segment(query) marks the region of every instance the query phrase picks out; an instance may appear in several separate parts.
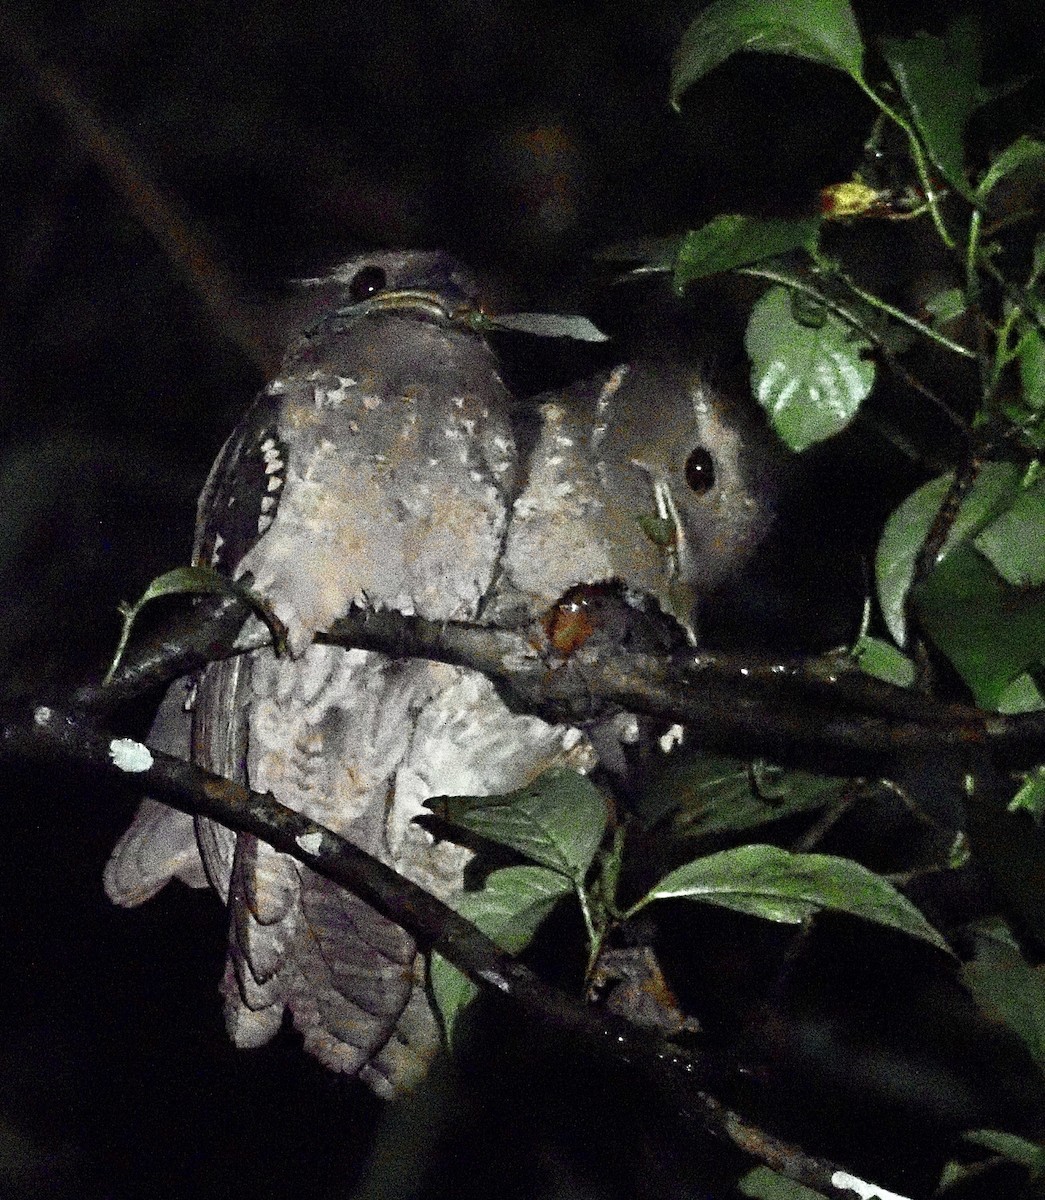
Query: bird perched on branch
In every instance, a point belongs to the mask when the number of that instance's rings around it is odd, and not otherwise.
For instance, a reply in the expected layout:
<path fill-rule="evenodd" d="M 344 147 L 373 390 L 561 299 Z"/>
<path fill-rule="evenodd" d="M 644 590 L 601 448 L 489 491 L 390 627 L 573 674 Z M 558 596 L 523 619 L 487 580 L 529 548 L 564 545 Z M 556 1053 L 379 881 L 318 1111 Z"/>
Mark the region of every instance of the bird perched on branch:
<path fill-rule="evenodd" d="M 768 494 L 727 408 L 695 376 L 674 365 L 625 367 L 531 407 L 528 461 L 519 468 L 514 405 L 478 325 L 475 282 L 443 254 L 378 254 L 345 265 L 323 283 L 343 290 L 333 309 L 290 347 L 280 375 L 267 386 L 226 443 L 200 498 L 194 559 L 249 582 L 287 627 L 290 658 L 267 648 L 210 666 L 194 686 L 173 685 L 152 727 L 153 744 L 264 792 L 342 834 L 444 900 L 460 889 L 469 852 L 414 823 L 431 795 L 493 795 L 521 787 L 552 766 L 592 769 L 599 738 L 508 709 L 483 674 L 465 668 L 313 644 L 311 639 L 356 603 L 443 619 L 530 620 L 575 585 L 614 579 L 654 598 L 689 622 L 694 596 L 746 559 L 768 524 Z M 424 990 L 424 966 L 410 935 L 346 891 L 252 837 L 146 800 L 106 866 L 105 889 L 117 904 L 138 905 L 173 878 L 216 889 L 229 910 L 228 956 L 222 988 L 229 1033 L 244 1048 L 268 1042 L 289 1010 L 308 1050 L 335 1069 L 358 1075 L 383 1096 L 393 1094 L 422 1072 L 437 1043 L 437 1027 Z"/>
<path fill-rule="evenodd" d="M 503 620 L 516 608 L 529 613 L 542 611 L 578 582 L 619 579 L 636 591 L 652 596 L 693 633 L 699 618 L 699 600 L 743 568 L 773 525 L 780 450 L 765 425 L 744 401 L 714 388 L 699 369 L 682 358 L 662 353 L 636 359 L 537 399 L 532 410 L 538 427 L 522 493 L 514 503 L 493 611 Z"/>
<path fill-rule="evenodd" d="M 210 666 L 198 683 L 190 714 L 184 714 L 185 687 L 172 687 L 152 732 L 157 744 L 261 790 L 346 836 L 441 897 L 459 889 L 467 851 L 436 841 L 411 820 L 433 793 L 485 794 L 520 787 L 549 765 L 591 765 L 591 751 L 577 732 L 507 711 L 483 675 L 443 664 L 314 645 L 311 640 L 354 602 L 439 619 L 476 618 L 493 583 L 508 524 L 517 466 L 508 395 L 488 343 L 457 316 L 475 306 L 476 284 L 444 254 L 375 255 L 343 266 L 326 284 L 342 285 L 341 301 L 290 348 L 280 375 L 264 389 L 224 447 L 200 497 L 194 560 L 250 581 L 287 627 L 290 659 L 265 650 Z M 254 1047 L 271 1039 L 288 1009 L 309 1050 L 331 1067 L 358 1075 L 387 1095 L 421 1069 L 437 1043 L 435 1022 L 422 989 L 423 967 L 410 936 L 353 896 L 255 839 L 146 801 L 106 868 L 106 890 L 120 904 L 138 904 L 175 875 L 198 886 L 208 881 L 229 905 L 229 949 L 223 989 L 228 1029 L 237 1045 Z"/>

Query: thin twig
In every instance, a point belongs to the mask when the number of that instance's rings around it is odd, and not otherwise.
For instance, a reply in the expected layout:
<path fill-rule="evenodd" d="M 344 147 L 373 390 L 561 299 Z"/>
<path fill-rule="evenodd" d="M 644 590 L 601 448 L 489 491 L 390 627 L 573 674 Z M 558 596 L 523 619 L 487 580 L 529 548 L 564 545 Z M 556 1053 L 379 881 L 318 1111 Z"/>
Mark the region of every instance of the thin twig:
<path fill-rule="evenodd" d="M 124 657 L 112 679 L 104 685 L 96 681 L 86 684 L 73 693 L 70 701 L 75 707 L 89 709 L 96 715 L 108 713 L 120 705 L 140 698 L 175 679 L 201 671 L 207 664 L 241 652 L 246 646 L 237 647 L 237 637 L 250 614 L 248 606 L 233 594 L 200 599 L 191 608 L 134 645 L 133 650 Z M 270 636 L 262 625 L 258 640 L 259 645 Z"/>
<path fill-rule="evenodd" d="M 804 295 L 822 305 L 855 331 L 872 343 L 891 369 L 909 386 L 925 398 L 967 439 L 969 432 L 966 423 L 943 399 L 913 375 L 900 361 L 883 336 L 867 322 L 863 320 L 849 307 L 812 284 L 802 280 L 791 273 L 762 266 L 737 268 L 735 273 L 772 282 Z"/>
<path fill-rule="evenodd" d="M 911 582 L 905 598 L 905 648 L 912 646 L 917 626 L 916 600 L 918 591 L 934 569 L 956 519 L 962 504 L 972 489 L 984 465 L 984 458 L 981 454 L 974 452 L 969 454 L 959 466 L 937 511 L 915 559 Z"/>

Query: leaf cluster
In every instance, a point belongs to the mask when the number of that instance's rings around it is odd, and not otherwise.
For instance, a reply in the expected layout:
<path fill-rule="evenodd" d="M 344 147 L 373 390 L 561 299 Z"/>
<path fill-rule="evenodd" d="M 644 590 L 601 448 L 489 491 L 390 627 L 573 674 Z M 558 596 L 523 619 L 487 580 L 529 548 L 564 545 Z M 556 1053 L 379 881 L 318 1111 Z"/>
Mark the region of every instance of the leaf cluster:
<path fill-rule="evenodd" d="M 1045 248 L 1035 196 L 1045 182 L 1045 143 L 1025 134 L 974 162 L 967 136 L 971 120 L 997 96 L 983 86 L 975 23 L 958 17 L 944 32 L 883 40 L 869 52 L 847 0 L 716 0 L 692 22 L 678 47 L 670 86 L 675 109 L 706 75 L 737 52 L 788 55 L 846 74 L 878 112 L 865 160 L 847 181 L 824 183 L 817 213 L 788 219 L 727 212 L 680 236 L 608 252 L 641 273 L 668 272 L 680 293 L 712 275 L 734 272 L 765 284 L 749 316 L 746 339 L 754 395 L 780 439 L 797 455 L 837 435 L 863 413 L 882 367 L 893 370 L 960 435 L 963 454 L 950 471 L 928 478 L 895 509 L 880 532 L 865 626 L 849 653 L 862 670 L 898 687 L 972 698 L 979 707 L 1005 714 L 1045 708 L 1045 500 L 1039 455 L 1045 443 L 1045 353 L 1041 277 Z M 557 774 L 507 798 L 452 798 L 440 811 L 447 819 L 520 855 L 526 864 L 494 870 L 480 889 L 461 896 L 458 909 L 507 949 L 522 950 L 558 905 L 577 904 L 587 933 L 588 980 L 621 925 L 671 899 L 721 907 L 780 923 L 805 924 L 827 909 L 898 931 L 951 955 L 960 946 L 963 982 L 984 1010 L 1016 1032 L 1039 1071 L 1044 1070 L 1042 973 L 1000 917 L 970 927 L 955 941 L 944 936 L 889 878 L 847 857 L 809 851 L 842 812 L 867 801 L 873 785 L 780 772 L 775 798 L 745 763 L 701 755 L 689 763 L 689 779 L 645 793 L 646 830 L 666 823 L 690 855 L 634 896 L 628 893 L 628 849 L 644 810 L 618 826 L 589 782 Z M 837 249 L 836 229 L 872 220 L 915 222 L 947 268 L 935 292 L 912 305 L 876 293 Z M 942 827 L 934 870 L 966 866 L 983 848 L 985 803 L 969 778 L 956 807 L 979 813 L 971 842 L 964 815 L 950 821 L 927 809 L 920 816 Z M 978 1130 L 940 1183 L 943 1191 L 964 1186 L 975 1153 L 1018 1161 L 1033 1179 L 1042 1171 L 1042 1148 L 1011 1133 Z M 903 360 L 923 347 L 979 379 L 971 412 L 917 380 Z M 431 966 L 434 991 L 450 1036 L 475 988 L 437 957 Z M 1008 780 L 1013 821 L 1041 820 L 1045 807 L 1045 768 Z M 739 1185 L 746 1195 L 791 1198 L 814 1193 L 761 1167 Z M 903 148 L 904 183 L 883 186 L 873 170 L 883 129 Z M 774 843 L 795 819 L 808 831 L 792 849 Z M 893 781 L 904 802 L 918 807 L 918 797 Z M 999 859 L 987 851 L 978 864 L 997 871 Z M 1038 930 L 1027 909 L 1008 915 Z M 1012 192 L 1033 199 L 1013 212 Z"/>

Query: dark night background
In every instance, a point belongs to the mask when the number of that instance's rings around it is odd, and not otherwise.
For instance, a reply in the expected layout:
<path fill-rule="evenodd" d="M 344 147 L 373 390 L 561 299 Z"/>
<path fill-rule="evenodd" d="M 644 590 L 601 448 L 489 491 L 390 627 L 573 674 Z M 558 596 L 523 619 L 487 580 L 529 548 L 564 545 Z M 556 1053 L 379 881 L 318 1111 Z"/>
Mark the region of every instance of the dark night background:
<path fill-rule="evenodd" d="M 620 239 L 674 233 L 721 211 L 796 213 L 812 206 L 819 185 L 849 177 L 868 127 L 869 107 L 839 74 L 778 58 L 735 59 L 694 90 L 679 117 L 666 104 L 670 54 L 692 14 L 694 3 L 560 4 L 535 0 L 347 0 L 343 3 L 51 3 L 2 5 L 0 13 L 0 153 L 5 215 L 0 227 L 0 647 L 8 693 L 41 695 L 74 683 L 102 663 L 117 637 L 116 605 L 188 555 L 196 494 L 220 445 L 263 378 L 257 360 L 281 343 L 286 279 L 313 274 L 366 247 L 415 245 L 447 247 L 485 273 L 508 305 L 589 312 L 626 342 L 661 300 L 650 288 L 609 292 L 589 252 Z M 217 992 L 224 919 L 212 897 L 175 887 L 131 914 L 108 907 L 100 887 L 102 864 L 133 809 L 132 797 L 6 769 L 0 908 L 0 1195 L 86 1198 L 340 1196 L 357 1174 L 380 1109 L 368 1095 L 303 1058 L 292 1035 L 255 1054 L 235 1052 L 225 1039 Z M 233 285 L 258 352 L 252 357 L 145 228 L 138 202 L 118 193 L 54 101 L 55 79 L 31 64 L 35 56 L 61 70 L 186 220 Z M 990 5 L 987 69 L 1001 77 L 1040 67 L 1042 44 L 1036 4 Z M 914 479 L 869 457 L 839 469 L 837 449 L 822 460 L 824 496 L 859 496 L 881 473 L 900 491 Z M 559 351 L 543 357 L 506 345 L 508 376 L 530 391 L 590 364 Z M 939 29 L 952 5 L 857 8 L 870 33 Z M 1002 111 L 1019 131 L 1040 111 L 1036 84 Z"/>

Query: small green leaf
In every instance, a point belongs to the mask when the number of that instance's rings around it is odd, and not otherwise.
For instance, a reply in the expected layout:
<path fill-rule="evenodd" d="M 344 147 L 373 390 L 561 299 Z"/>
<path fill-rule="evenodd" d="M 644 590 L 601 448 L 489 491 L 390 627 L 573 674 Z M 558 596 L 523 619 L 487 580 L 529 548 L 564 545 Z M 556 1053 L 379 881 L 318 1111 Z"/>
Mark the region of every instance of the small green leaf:
<path fill-rule="evenodd" d="M 824 322 L 818 329 L 796 321 L 787 289 L 775 287 L 768 290 L 753 309 L 744 343 L 752 362 L 753 389 L 758 402 L 767 413 L 776 432 L 789 447 L 798 452 L 843 430 L 850 422 L 874 384 L 875 364 L 862 356 L 870 344 L 856 336 L 848 326 L 832 313 L 824 309 Z"/>
<path fill-rule="evenodd" d="M 751 1170 L 738 1181 L 736 1185 L 738 1191 L 754 1200 L 823 1200 L 822 1194 L 814 1191 L 762 1165 Z"/>
<path fill-rule="evenodd" d="M 1045 584 L 1045 477 L 1039 476 L 1017 496 L 1012 506 L 984 528 L 974 539 L 975 547 L 987 557 L 1004 580 L 1016 587 L 1039 586 Z"/>
<path fill-rule="evenodd" d="M 501 796 L 474 797 L 470 796 L 433 797 L 424 803 L 439 817 L 499 844 L 507 846 L 577 883 L 582 880 L 604 835 L 607 822 L 606 804 L 602 795 L 586 776 L 563 768 L 554 768 L 545 772 L 524 788 Z"/>
<path fill-rule="evenodd" d="M 636 911 L 655 900 L 683 898 L 710 903 L 782 923 L 801 924 L 823 909 L 845 912 L 902 931 L 950 953 L 946 940 L 891 883 L 851 860 L 820 854 L 794 854 L 770 845 L 749 845 L 695 860 L 677 869 L 660 881 L 632 911 Z"/>
<path fill-rule="evenodd" d="M 937 328 L 946 325 L 962 316 L 967 310 L 966 296 L 963 290 L 957 287 L 950 287 L 937 292 L 926 301 L 924 306 L 932 319 L 932 325 Z"/>
<path fill-rule="evenodd" d="M 996 1130 L 978 1130 L 963 1133 L 964 1140 L 989 1150 L 1028 1169 L 1033 1179 L 1039 1178 L 1045 1171 L 1045 1146 L 1031 1142 L 1016 1135 Z"/>
<path fill-rule="evenodd" d="M 1008 806 L 1008 812 L 1027 812 L 1039 827 L 1045 819 L 1045 768 L 1038 767 L 1028 774 Z M 1025 709 L 1020 711 L 1030 711 Z"/>
<path fill-rule="evenodd" d="M 121 604 L 119 610 L 123 619 L 120 638 L 104 682 L 110 682 L 119 666 L 129 640 L 133 625 L 143 608 L 152 601 L 164 597 L 182 594 L 204 594 L 233 596 L 245 602 L 265 623 L 271 632 L 277 653 L 286 652 L 286 629 L 267 602 L 244 584 L 226 577 L 209 567 L 186 566 L 173 569 L 152 580 L 140 598 L 133 604 Z"/>
<path fill-rule="evenodd" d="M 670 92 L 672 105 L 677 109 L 682 95 L 690 86 L 734 54 L 742 50 L 797 56 L 844 71 L 855 79 L 862 79 L 863 44 L 851 7 L 845 0 L 807 0 L 799 5 L 786 0 L 719 0 L 705 9 L 688 27 L 678 47 L 673 65 Z"/>
<path fill-rule="evenodd" d="M 899 85 L 930 158 L 948 182 L 960 193 L 971 198 L 964 162 L 964 133 L 969 117 L 983 100 L 978 81 L 980 68 L 979 40 L 973 22 L 960 18 L 954 22 L 944 38 L 920 34 L 910 39 L 883 39 L 882 52 Z"/>
<path fill-rule="evenodd" d="M 152 580 L 135 606 L 140 608 L 146 603 L 157 598 L 178 594 L 217 594 L 238 595 L 245 599 L 249 590 L 220 574 L 212 568 L 197 566 L 187 566 L 174 569 Z"/>
<path fill-rule="evenodd" d="M 490 874 L 482 891 L 461 893 L 450 901 L 456 911 L 508 952 L 518 953 L 529 944 L 541 923 L 546 919 L 558 901 L 573 891 L 571 884 L 562 874 L 535 866 L 508 867 Z M 476 985 L 437 953 L 433 953 L 430 965 L 432 991 L 442 1019 L 448 1042 L 452 1044 L 454 1031 L 459 1014 L 478 992 Z"/>
<path fill-rule="evenodd" d="M 930 638 L 948 658 L 971 689 L 978 705 L 994 709 L 1016 677 L 1045 660 L 1045 589 L 1015 589 L 1005 582 L 978 551 L 967 544 L 949 552 L 933 571 L 916 597 L 920 619 Z"/>
<path fill-rule="evenodd" d="M 990 165 L 977 186 L 975 195 L 982 202 L 1000 181 L 1012 174 L 1025 170 L 1031 171 L 1039 178 L 1045 175 L 1045 143 L 1022 134 L 1018 139 L 1001 152 Z"/>
<path fill-rule="evenodd" d="M 798 220 L 761 218 L 742 215 L 720 215 L 702 227 L 687 233 L 678 249 L 674 271 L 674 285 L 680 289 L 693 280 L 778 256 L 799 248 L 815 246 L 821 224 L 820 217 Z"/>
<path fill-rule="evenodd" d="M 1013 714 L 1040 710 L 1045 708 L 1045 699 L 1038 688 L 1032 675 L 1027 673 L 1018 676 L 1002 690 L 996 701 L 996 708 L 999 713 Z"/>
<path fill-rule="evenodd" d="M 939 1195 L 941 1200 L 945 1200 L 952 1194 L 952 1190 L 963 1186 L 965 1180 L 975 1177 L 978 1172 L 977 1165 L 951 1159 L 945 1164 L 942 1170 L 935 1195 Z"/>
<path fill-rule="evenodd" d="M 1024 401 L 1028 408 L 1035 412 L 1045 409 L 1045 343 L 1040 332 L 1035 327 L 1029 327 L 1018 343 L 1016 352 L 1018 359 Z"/>
<path fill-rule="evenodd" d="M 862 670 L 869 675 L 900 687 L 910 687 L 914 684 L 916 673 L 914 663 L 894 645 L 884 640 L 864 635 L 853 649 L 853 656 Z"/>
<path fill-rule="evenodd" d="M 877 549 L 875 567 L 879 605 L 890 633 L 899 645 L 904 643 L 906 632 L 904 605 L 919 551 L 950 486 L 952 476 L 945 475 L 928 482 L 911 494 L 888 518 Z M 1020 472 L 1010 463 L 993 462 L 985 464 L 959 511 L 940 556 L 945 557 L 955 546 L 972 537 L 991 520 L 1011 505 L 1019 491 Z"/>
<path fill-rule="evenodd" d="M 647 538 L 655 545 L 662 547 L 669 547 L 676 544 L 678 535 L 677 525 L 670 517 L 660 517 L 648 514 L 640 514 L 636 519 Z"/>

